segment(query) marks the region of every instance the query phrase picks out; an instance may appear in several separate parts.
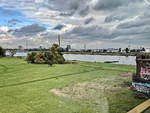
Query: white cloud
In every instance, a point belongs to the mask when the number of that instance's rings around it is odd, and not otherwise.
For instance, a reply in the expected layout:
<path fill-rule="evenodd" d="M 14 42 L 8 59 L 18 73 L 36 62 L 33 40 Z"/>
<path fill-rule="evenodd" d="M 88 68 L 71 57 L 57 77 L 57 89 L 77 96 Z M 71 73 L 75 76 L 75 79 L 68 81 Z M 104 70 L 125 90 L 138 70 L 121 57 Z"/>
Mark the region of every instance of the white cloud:
<path fill-rule="evenodd" d="M 149 9 L 150 7 L 150 0 L 33 0 L 30 3 L 29 0 L 0 0 L 0 6 L 13 6 L 22 11 L 28 18 L 32 18 L 45 24 L 49 24 L 54 27 L 58 25 L 66 25 L 60 31 L 50 30 L 44 31 L 44 33 L 37 33 L 39 34 L 34 33 L 35 36 L 32 36 L 31 42 L 36 42 L 37 40 L 37 45 L 33 44 L 34 46 L 38 46 L 41 42 L 46 44 L 49 42 L 55 42 L 58 34 L 60 34 L 64 37 L 64 45 L 70 43 L 77 47 L 83 43 L 88 43 L 86 44 L 92 47 L 95 46 L 95 48 L 108 46 L 109 43 L 111 47 L 112 46 L 126 46 L 127 41 L 128 39 L 132 40 L 136 43 L 140 41 L 143 46 L 148 46 L 149 44 L 150 38 L 148 38 L 149 34 L 150 22 L 149 23 L 150 17 Z M 100 41 L 100 44 L 95 43 Z M 17 39 L 14 41 L 18 42 Z"/>

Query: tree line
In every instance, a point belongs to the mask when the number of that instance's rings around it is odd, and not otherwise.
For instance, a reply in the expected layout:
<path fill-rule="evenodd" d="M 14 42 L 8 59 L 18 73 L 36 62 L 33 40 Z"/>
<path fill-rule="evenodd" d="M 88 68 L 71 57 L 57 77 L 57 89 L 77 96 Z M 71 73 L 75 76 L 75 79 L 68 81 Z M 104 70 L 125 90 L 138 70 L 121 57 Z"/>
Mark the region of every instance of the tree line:
<path fill-rule="evenodd" d="M 0 57 L 4 57 L 5 55 L 5 51 L 0 45 Z"/>

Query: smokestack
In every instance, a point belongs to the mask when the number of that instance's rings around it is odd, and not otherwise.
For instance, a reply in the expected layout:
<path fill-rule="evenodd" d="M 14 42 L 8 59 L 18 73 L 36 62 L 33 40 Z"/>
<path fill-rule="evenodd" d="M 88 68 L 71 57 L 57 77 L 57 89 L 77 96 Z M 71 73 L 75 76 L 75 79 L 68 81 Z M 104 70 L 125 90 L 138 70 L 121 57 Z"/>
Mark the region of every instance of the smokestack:
<path fill-rule="evenodd" d="M 26 40 L 26 49 L 28 49 L 28 40 Z"/>
<path fill-rule="evenodd" d="M 61 46 L 60 37 L 60 35 L 58 35 L 58 40 L 59 48 Z"/>

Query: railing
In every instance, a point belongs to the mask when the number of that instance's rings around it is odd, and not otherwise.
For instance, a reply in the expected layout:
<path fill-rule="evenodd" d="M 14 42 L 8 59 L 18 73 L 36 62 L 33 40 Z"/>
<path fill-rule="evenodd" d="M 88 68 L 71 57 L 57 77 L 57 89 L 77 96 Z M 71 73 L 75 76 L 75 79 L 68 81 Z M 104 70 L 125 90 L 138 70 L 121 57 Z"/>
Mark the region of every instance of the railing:
<path fill-rule="evenodd" d="M 128 113 L 142 113 L 143 112 L 150 107 L 150 99 L 146 101 L 132 109 L 131 111 L 127 112 Z"/>

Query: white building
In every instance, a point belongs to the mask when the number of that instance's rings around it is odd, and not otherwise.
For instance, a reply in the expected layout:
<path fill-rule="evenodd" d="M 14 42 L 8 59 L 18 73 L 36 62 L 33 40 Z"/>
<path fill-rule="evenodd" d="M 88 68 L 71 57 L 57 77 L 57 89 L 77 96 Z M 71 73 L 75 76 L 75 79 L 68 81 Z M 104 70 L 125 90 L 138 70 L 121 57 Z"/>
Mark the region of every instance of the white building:
<path fill-rule="evenodd" d="M 145 51 L 146 53 L 150 53 L 150 48 L 146 48 Z"/>
<path fill-rule="evenodd" d="M 108 48 L 107 51 L 108 52 L 119 52 L 119 49 L 112 48 Z"/>
<path fill-rule="evenodd" d="M 72 52 L 76 52 L 81 50 L 74 49 L 70 49 L 67 51 Z"/>

